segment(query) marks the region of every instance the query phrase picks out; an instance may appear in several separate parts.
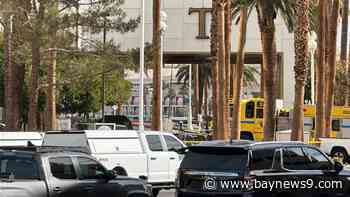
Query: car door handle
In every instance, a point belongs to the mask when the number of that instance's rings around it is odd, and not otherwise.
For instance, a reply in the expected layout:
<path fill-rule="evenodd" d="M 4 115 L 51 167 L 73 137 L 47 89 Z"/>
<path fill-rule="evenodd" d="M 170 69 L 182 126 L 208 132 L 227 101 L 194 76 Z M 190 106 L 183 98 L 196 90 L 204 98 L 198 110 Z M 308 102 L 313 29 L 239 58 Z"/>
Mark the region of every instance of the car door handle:
<path fill-rule="evenodd" d="M 153 160 L 157 160 L 157 158 L 156 157 L 152 157 L 149 159 Z"/>
<path fill-rule="evenodd" d="M 60 187 L 55 187 L 53 190 L 53 192 L 60 193 L 62 191 Z"/>
<path fill-rule="evenodd" d="M 175 157 L 170 157 L 170 160 L 175 160 Z"/>

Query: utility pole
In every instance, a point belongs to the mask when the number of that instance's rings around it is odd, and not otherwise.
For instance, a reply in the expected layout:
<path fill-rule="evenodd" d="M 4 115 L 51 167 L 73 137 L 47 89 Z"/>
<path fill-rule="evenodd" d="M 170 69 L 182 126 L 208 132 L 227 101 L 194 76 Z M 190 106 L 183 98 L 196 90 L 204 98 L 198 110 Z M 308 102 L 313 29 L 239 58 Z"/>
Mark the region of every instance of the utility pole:
<path fill-rule="evenodd" d="M 140 131 L 144 131 L 144 50 L 145 46 L 144 42 L 145 38 L 145 8 L 144 3 L 145 5 L 145 0 L 141 0 L 141 37 L 140 56 L 140 76 L 139 97 L 140 99 L 139 104 L 139 129 Z"/>
<path fill-rule="evenodd" d="M 105 66 L 103 63 L 102 68 L 102 122 L 105 122 L 105 109 L 104 111 L 105 103 Z M 103 53 L 105 53 L 106 43 L 107 30 L 106 29 L 106 19 L 104 19 L 103 34 Z"/>

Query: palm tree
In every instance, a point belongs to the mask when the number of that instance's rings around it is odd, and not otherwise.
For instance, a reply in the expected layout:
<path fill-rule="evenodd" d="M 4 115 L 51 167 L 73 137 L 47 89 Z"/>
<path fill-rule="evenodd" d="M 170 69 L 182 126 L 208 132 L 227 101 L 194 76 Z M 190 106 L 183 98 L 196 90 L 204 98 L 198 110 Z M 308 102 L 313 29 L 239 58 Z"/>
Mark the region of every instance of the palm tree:
<path fill-rule="evenodd" d="M 160 95 L 161 72 L 160 65 L 160 44 L 161 37 L 160 39 L 161 34 L 160 25 L 160 0 L 153 0 L 153 67 L 153 86 L 154 94 L 153 92 L 152 115 L 152 129 L 158 131 L 160 130 L 160 120 L 161 116 L 160 111 L 161 100 Z"/>
<path fill-rule="evenodd" d="M 231 65 L 231 57 L 232 37 L 232 19 L 233 21 L 232 12 L 232 4 L 231 0 L 227 0 L 226 2 L 225 13 L 225 60 L 225 70 L 226 76 L 225 74 L 226 82 L 226 90 L 227 88 L 226 94 L 227 92 L 226 97 L 228 98 L 232 97 L 232 94 L 230 94 L 231 92 L 232 86 L 229 86 L 233 83 L 229 80 L 231 79 L 232 71 L 233 71 Z"/>
<path fill-rule="evenodd" d="M 246 6 L 245 5 L 241 5 L 240 10 L 239 26 L 238 45 L 238 49 L 236 63 L 236 67 L 234 81 L 234 85 L 232 88 L 234 89 L 233 100 L 234 100 L 233 105 L 232 120 L 231 135 L 233 139 L 240 139 L 240 104 L 241 90 L 243 78 L 244 68 L 244 49 L 246 41 L 247 26 L 248 16 L 248 11 Z"/>
<path fill-rule="evenodd" d="M 343 64 L 346 64 L 347 59 L 347 55 L 348 31 L 348 24 L 349 4 L 349 0 L 343 0 L 342 17 L 341 42 L 341 55 L 340 57 Z"/>
<path fill-rule="evenodd" d="M 276 66 L 277 58 L 276 42 L 275 19 L 278 14 L 282 17 L 289 31 L 292 32 L 293 30 L 295 18 L 295 0 L 249 0 L 245 1 L 248 10 L 248 16 L 249 18 L 252 9 L 255 7 L 258 15 L 258 20 L 261 36 L 261 40 L 263 55 L 262 73 L 263 85 L 262 89 L 264 94 L 264 122 L 263 120 L 264 128 L 264 140 L 272 140 L 275 127 L 275 118 L 270 118 L 275 116 L 276 85 L 276 74 L 277 70 Z M 238 11 L 235 13 L 239 13 Z"/>
<path fill-rule="evenodd" d="M 334 87 L 335 83 L 336 67 L 336 53 L 337 47 L 336 49 L 337 38 L 338 20 L 339 18 L 340 0 L 334 0 L 333 2 L 331 15 L 329 19 L 328 39 L 327 45 L 329 48 L 328 53 L 328 66 L 329 72 L 327 73 L 326 82 L 326 92 L 327 96 L 326 96 L 325 119 L 325 124 L 326 136 L 329 138 L 332 130 L 331 123 L 331 117 L 332 109 L 334 101 Z"/>
<path fill-rule="evenodd" d="M 319 9 L 318 22 L 319 22 L 318 29 L 318 54 L 316 72 L 316 128 L 316 139 L 321 137 L 325 137 L 325 95 L 325 89 L 324 91 L 325 83 L 325 65 L 326 33 L 326 14 L 328 5 L 328 1 L 319 1 L 319 6 L 318 4 Z"/>
<path fill-rule="evenodd" d="M 218 21 L 217 19 L 218 27 L 217 31 L 218 43 L 219 47 L 218 48 L 218 59 L 219 69 L 218 76 L 219 84 L 218 82 L 219 88 L 218 86 L 219 90 L 217 95 L 219 96 L 218 101 L 218 125 L 219 135 L 219 139 L 227 139 L 229 138 L 228 127 L 228 104 L 226 96 L 227 96 L 227 87 L 225 70 L 226 56 L 225 58 L 226 53 L 225 36 L 225 0 L 223 0 L 218 2 Z"/>
<path fill-rule="evenodd" d="M 303 117 L 305 85 L 307 74 L 308 58 L 309 60 L 308 53 L 309 55 L 308 48 L 309 17 L 309 0 L 297 0 L 296 5 L 296 18 L 297 16 L 296 28 L 294 33 L 295 51 L 295 68 L 294 66 L 295 74 L 295 82 L 296 80 L 295 89 L 295 94 L 293 115 L 292 140 L 297 141 L 303 141 L 303 137 L 304 131 L 303 126 L 304 124 Z"/>
<path fill-rule="evenodd" d="M 213 120 L 214 138 L 218 138 L 218 117 L 217 119 L 218 111 L 218 80 L 218 61 L 217 57 L 218 53 L 218 47 L 217 28 L 217 15 L 218 5 L 216 1 L 212 1 L 212 10 L 211 29 L 210 48 L 210 52 L 212 68 L 212 81 L 213 79 L 212 88 L 212 93 L 213 97 L 212 102 Z"/>

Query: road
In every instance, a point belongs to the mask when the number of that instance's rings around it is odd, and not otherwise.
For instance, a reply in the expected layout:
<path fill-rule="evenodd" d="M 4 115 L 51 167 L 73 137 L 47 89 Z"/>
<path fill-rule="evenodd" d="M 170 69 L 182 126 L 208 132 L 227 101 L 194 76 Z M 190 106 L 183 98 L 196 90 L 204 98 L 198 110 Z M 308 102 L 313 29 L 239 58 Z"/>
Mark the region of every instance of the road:
<path fill-rule="evenodd" d="M 175 197 L 174 194 L 175 194 L 174 190 L 164 190 L 160 192 L 158 196 L 159 197 Z"/>

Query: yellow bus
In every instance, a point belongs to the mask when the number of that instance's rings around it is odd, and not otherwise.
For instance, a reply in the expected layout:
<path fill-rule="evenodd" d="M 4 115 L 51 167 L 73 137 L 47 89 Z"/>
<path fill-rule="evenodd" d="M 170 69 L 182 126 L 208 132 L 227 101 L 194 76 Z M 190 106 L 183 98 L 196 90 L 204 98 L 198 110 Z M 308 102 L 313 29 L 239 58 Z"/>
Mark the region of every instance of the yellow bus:
<path fill-rule="evenodd" d="M 251 99 L 242 99 L 240 105 L 241 105 L 240 118 L 241 139 L 246 139 L 251 140 L 262 141 L 263 139 L 263 110 L 264 100 L 261 98 L 253 98 Z M 231 108 L 231 117 L 232 115 L 232 104 L 233 104 L 232 100 L 229 101 Z"/>
<path fill-rule="evenodd" d="M 263 123 L 264 103 L 264 99 L 260 98 L 253 98 L 249 99 L 242 99 L 241 104 L 240 119 L 241 139 L 245 139 L 258 141 L 262 141 L 264 136 L 263 133 Z M 332 130 L 331 137 L 336 138 L 340 138 L 344 137 L 344 133 L 349 133 L 350 137 L 350 107 L 334 106 L 332 113 Z M 304 110 L 304 130 L 311 132 L 310 140 L 314 139 L 315 119 L 315 106 L 311 105 L 305 105 Z M 284 118 L 291 120 L 288 109 L 282 109 L 278 116 L 278 123 Z M 287 130 L 291 128 L 283 126 L 282 125 L 282 129 L 277 126 L 277 130 Z M 230 106 L 232 106 L 232 100 L 229 100 Z"/>

